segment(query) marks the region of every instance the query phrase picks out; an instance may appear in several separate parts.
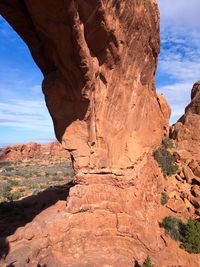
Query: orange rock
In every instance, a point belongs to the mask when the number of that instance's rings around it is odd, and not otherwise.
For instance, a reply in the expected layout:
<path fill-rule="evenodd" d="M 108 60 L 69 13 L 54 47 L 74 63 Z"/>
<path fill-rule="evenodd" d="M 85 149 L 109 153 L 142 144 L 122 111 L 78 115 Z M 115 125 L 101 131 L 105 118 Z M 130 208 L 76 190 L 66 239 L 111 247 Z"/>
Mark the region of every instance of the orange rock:
<path fill-rule="evenodd" d="M 196 83 L 195 83 L 192 90 L 191 97 L 191 103 L 186 107 L 185 112 L 185 113 L 180 119 L 174 126 L 171 131 L 171 135 L 174 140 L 175 140 L 176 146 L 177 151 L 185 151 L 185 155 L 187 152 L 186 158 L 191 159 L 189 160 L 194 159 L 198 162 L 200 162 L 200 134 L 199 136 L 200 128 L 200 81 Z"/>
<path fill-rule="evenodd" d="M 157 97 L 155 90 L 155 80 L 154 76 L 156 68 L 160 42 L 159 33 L 159 13 L 155 1 L 145 0 L 145 3 L 138 1 L 126 0 L 123 4 L 119 1 L 77 1 L 71 1 L 69 5 L 61 1 L 55 4 L 46 0 L 38 1 L 27 1 L 23 4 L 19 1 L 9 2 L 9 6 L 5 1 L 0 3 L 0 9 L 1 13 L 20 35 L 28 45 L 36 62 L 44 74 L 43 89 L 47 105 L 53 120 L 57 138 L 72 155 L 76 170 L 100 168 L 125 168 L 133 166 L 146 150 L 152 149 L 159 144 L 164 132 L 164 128 L 169 115 L 169 109 L 163 97 Z"/>
<path fill-rule="evenodd" d="M 14 161 L 23 160 L 21 161 L 28 160 L 37 160 L 64 159 L 69 159 L 69 153 L 57 142 L 51 142 L 47 144 L 38 144 L 34 142 L 31 142 L 27 144 L 19 145 L 7 146 L 2 149 L 0 156 L 0 161 Z"/>

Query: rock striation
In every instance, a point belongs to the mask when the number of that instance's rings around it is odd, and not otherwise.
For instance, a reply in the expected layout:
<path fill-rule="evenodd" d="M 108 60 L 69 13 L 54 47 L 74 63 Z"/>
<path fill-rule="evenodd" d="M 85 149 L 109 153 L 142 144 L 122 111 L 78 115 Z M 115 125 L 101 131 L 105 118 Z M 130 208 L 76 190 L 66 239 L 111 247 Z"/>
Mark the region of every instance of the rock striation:
<path fill-rule="evenodd" d="M 199 265 L 199 256 L 194 257 L 181 250 L 175 242 L 167 239 L 159 226 L 159 222 L 167 211 L 160 205 L 160 194 L 163 189 L 163 177 L 152 155 L 152 150 L 159 145 L 163 137 L 167 133 L 170 110 L 163 96 L 157 96 L 155 89 L 155 74 L 160 45 L 159 30 L 159 14 L 156 0 L 128 0 L 124 1 L 110 0 L 47 0 L 0 0 L 0 12 L 27 44 L 35 61 L 44 75 L 43 90 L 48 108 L 53 120 L 57 139 L 61 142 L 64 148 L 70 152 L 75 171 L 75 186 L 71 188 L 66 202 L 58 203 L 37 215 L 32 222 L 19 229 L 12 235 L 1 237 L 1 249 L 4 253 L 3 265 L 10 266 L 14 261 L 15 266 L 35 266 L 112 267 L 133 267 L 136 261 L 142 263 L 148 254 L 156 266 L 186 266 L 195 267 Z"/>

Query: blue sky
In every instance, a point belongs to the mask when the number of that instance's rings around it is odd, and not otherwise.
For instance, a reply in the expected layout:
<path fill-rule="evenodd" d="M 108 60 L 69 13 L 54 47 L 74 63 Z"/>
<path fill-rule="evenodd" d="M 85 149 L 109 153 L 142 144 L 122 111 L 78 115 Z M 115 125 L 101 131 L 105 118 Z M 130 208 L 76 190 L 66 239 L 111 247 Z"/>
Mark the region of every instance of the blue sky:
<path fill-rule="evenodd" d="M 20 38 L 4 20 L 0 17 L 0 116 L 0 147 L 8 144 L 19 143 L 25 143 L 29 141 L 36 141 L 41 143 L 45 143 L 55 139 L 52 122 L 45 105 L 40 85 L 43 78 L 40 71 L 34 63 L 26 46 Z M 200 4 L 200 0 L 158 0 L 161 16 L 161 50 L 157 74 L 156 78 L 157 82 L 157 90 L 165 95 L 172 108 L 172 112 L 171 123 L 173 123 L 183 114 L 185 106 L 190 102 L 190 94 L 193 83 L 200 79 L 200 15 L 199 17 Z"/>
<path fill-rule="evenodd" d="M 172 109 L 171 123 L 176 122 L 184 112 L 184 108 L 190 101 L 190 95 L 193 84 L 200 79 L 200 15 L 199 17 L 200 4 L 200 0 L 158 0 L 161 16 L 161 51 L 159 59 L 159 63 L 157 73 L 157 91 L 162 92 L 166 97 Z"/>

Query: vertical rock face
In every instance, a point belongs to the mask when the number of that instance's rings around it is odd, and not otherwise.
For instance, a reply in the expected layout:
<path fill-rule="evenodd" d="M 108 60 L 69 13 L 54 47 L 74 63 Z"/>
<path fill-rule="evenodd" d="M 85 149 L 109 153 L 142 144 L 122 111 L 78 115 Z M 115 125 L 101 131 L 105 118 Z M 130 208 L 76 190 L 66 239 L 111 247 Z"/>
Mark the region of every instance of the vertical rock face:
<path fill-rule="evenodd" d="M 137 0 L 115 1 L 99 0 L 81 1 L 67 0 L 51 1 L 27 0 L 22 1 L 0 0 L 0 12 L 26 42 L 37 64 L 44 74 L 43 89 L 47 105 L 53 120 L 57 138 L 71 153 L 74 160 L 75 168 L 80 171 L 109 168 L 111 169 L 132 167 L 135 161 L 147 150 L 158 144 L 163 134 L 164 118 L 155 93 L 154 77 L 159 49 L 159 16 L 156 1 L 149 0 L 141 1 Z"/>
<path fill-rule="evenodd" d="M 191 103 L 186 107 L 185 112 L 185 113 L 176 124 L 172 127 L 171 132 L 171 137 L 175 140 L 177 148 L 177 150 L 180 154 L 181 158 L 198 160 L 199 164 L 200 164 L 200 113 L 200 81 L 199 81 L 194 84 L 194 85 L 192 89 L 191 96 Z"/>
<path fill-rule="evenodd" d="M 26 42 L 36 63 L 44 74 L 43 90 L 48 108 L 53 120 L 57 138 L 70 153 L 74 163 L 76 174 L 75 178 L 77 183 L 70 191 L 67 201 L 45 210 L 32 221 L 7 238 L 3 237 L 0 245 L 1 251 L 10 251 L 5 260 L 6 267 L 14 262 L 16 266 L 94 266 L 132 267 L 135 259 L 142 263 L 148 254 L 158 266 L 182 265 L 190 267 L 198 266 L 197 259 L 193 260 L 178 248 L 170 245 L 163 237 L 158 221 L 160 214 L 160 193 L 162 189 L 162 176 L 151 152 L 160 142 L 167 127 L 170 110 L 163 97 L 156 95 L 154 78 L 159 50 L 159 15 L 156 0 L 127 0 L 123 1 L 99 0 L 0 0 L 0 12 Z"/>
<path fill-rule="evenodd" d="M 170 130 L 171 138 L 173 138 L 175 143 L 174 151 L 179 163 L 179 168 L 178 179 L 182 184 L 183 190 L 175 190 L 179 193 L 176 195 L 182 198 L 189 208 L 190 215 L 199 219 L 200 213 L 200 199 L 199 195 L 200 187 L 199 189 L 200 181 L 200 80 L 194 84 L 191 93 L 191 100 L 190 104 L 186 107 L 184 115 L 180 118 L 176 124 L 172 126 Z"/>

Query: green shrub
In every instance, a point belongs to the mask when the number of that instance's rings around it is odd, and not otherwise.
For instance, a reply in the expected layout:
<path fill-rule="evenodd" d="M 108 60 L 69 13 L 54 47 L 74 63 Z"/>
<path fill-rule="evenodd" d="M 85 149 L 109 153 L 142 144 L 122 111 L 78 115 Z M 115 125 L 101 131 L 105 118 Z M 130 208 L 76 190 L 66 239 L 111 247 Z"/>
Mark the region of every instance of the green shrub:
<path fill-rule="evenodd" d="M 9 200 L 13 200 L 12 201 L 20 199 L 22 196 L 21 192 L 18 190 L 19 191 L 15 191 L 15 192 L 10 194 L 10 198 L 12 198 Z"/>
<path fill-rule="evenodd" d="M 11 192 L 12 189 L 10 185 L 5 185 L 7 186 L 4 186 L 0 193 L 3 198 L 3 199 L 8 200 L 10 200 Z"/>
<path fill-rule="evenodd" d="M 182 221 L 170 216 L 169 216 L 165 218 L 164 218 L 163 222 L 160 225 L 160 227 L 164 228 L 167 234 L 168 234 L 175 240 L 179 241 L 183 241 L 184 239 L 184 230 L 185 226 L 182 222 Z"/>
<path fill-rule="evenodd" d="M 36 184 L 31 184 L 29 187 L 30 190 L 33 190 L 38 189 L 38 185 Z"/>
<path fill-rule="evenodd" d="M 20 188 L 19 191 L 21 193 L 25 192 L 26 190 L 26 188 Z"/>
<path fill-rule="evenodd" d="M 19 184 L 19 182 L 18 181 L 9 179 L 9 180 L 6 181 L 11 185 L 9 186 L 18 186 Z"/>
<path fill-rule="evenodd" d="M 142 266 L 143 267 L 154 267 L 154 266 L 151 262 L 151 260 L 149 256 L 148 255 L 144 262 Z"/>
<path fill-rule="evenodd" d="M 165 203 L 166 205 L 169 199 L 169 197 L 166 192 L 162 192 L 161 195 L 161 206 L 162 204 L 164 207 Z"/>
<path fill-rule="evenodd" d="M 190 253 L 200 253 L 200 222 L 191 218 L 188 221 L 187 226 L 186 224 L 185 238 L 184 242 L 181 245 L 182 249 L 183 248 Z"/>
<path fill-rule="evenodd" d="M 162 144 L 164 148 L 165 147 L 167 149 L 172 149 L 174 147 L 173 142 L 169 137 L 166 137 L 166 138 L 162 140 Z"/>
<path fill-rule="evenodd" d="M 162 170 L 162 171 L 165 176 L 169 176 L 176 173 L 178 169 L 178 165 L 176 163 L 176 159 L 171 153 L 166 146 L 162 144 L 155 152 L 154 150 L 154 157 L 156 161 L 157 161 L 159 166 Z"/>
<path fill-rule="evenodd" d="M 12 188 L 8 185 L 9 186 L 5 186 L 3 189 L 2 195 L 5 200 L 8 201 L 12 201 L 17 200 L 22 197 L 21 192 L 19 190 L 14 192 L 14 193 L 11 192 Z"/>
<path fill-rule="evenodd" d="M 165 218 L 164 218 L 163 222 L 159 225 L 164 228 L 166 232 L 167 233 L 175 240 L 180 241 L 181 243 L 180 247 L 185 249 L 187 252 L 192 253 L 200 253 L 200 222 L 191 218 L 189 219 L 187 224 L 184 224 L 182 221 L 170 216 Z"/>

